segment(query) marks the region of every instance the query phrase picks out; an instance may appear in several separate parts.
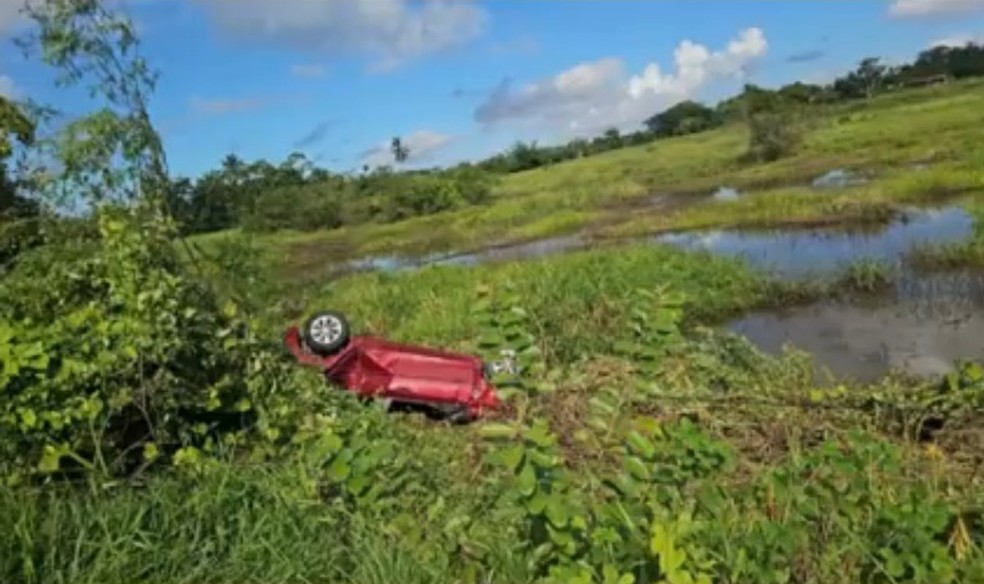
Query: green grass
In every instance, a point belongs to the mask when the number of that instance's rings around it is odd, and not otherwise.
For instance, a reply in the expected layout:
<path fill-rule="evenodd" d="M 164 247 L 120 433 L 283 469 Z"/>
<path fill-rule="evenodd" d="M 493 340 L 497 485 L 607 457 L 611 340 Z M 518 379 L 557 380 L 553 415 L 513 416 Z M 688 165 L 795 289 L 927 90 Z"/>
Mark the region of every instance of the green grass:
<path fill-rule="evenodd" d="M 975 190 L 984 193 L 984 170 L 964 163 L 942 163 L 928 171 L 904 168 L 891 171 L 862 185 L 829 191 L 819 191 L 808 186 L 779 188 L 745 194 L 737 200 L 716 202 L 710 201 L 679 209 L 673 213 L 644 212 L 623 221 L 612 220 L 612 224 L 602 229 L 599 234 L 606 237 L 627 237 L 664 231 L 712 228 L 805 226 L 872 223 L 883 223 L 893 216 L 898 207 L 904 205 L 940 203 Z"/>
<path fill-rule="evenodd" d="M 975 234 L 969 241 L 958 243 L 920 246 L 910 252 L 908 260 L 918 267 L 925 269 L 945 269 L 978 268 L 984 267 L 984 190 L 964 201 L 963 206 L 975 218 Z"/>
<path fill-rule="evenodd" d="M 748 139 L 742 125 L 732 125 L 712 131 L 614 151 L 503 177 L 490 204 L 384 225 L 370 224 L 317 233 L 275 233 L 257 238 L 281 276 L 308 279 L 312 269 L 348 258 L 395 253 L 412 254 L 476 248 L 491 244 L 566 233 L 601 225 L 620 235 L 648 230 L 798 221 L 811 223 L 882 217 L 890 204 L 937 198 L 952 190 L 981 185 L 980 143 L 984 143 L 984 127 L 978 120 L 984 105 L 984 83 L 977 81 L 883 96 L 872 101 L 816 110 L 800 147 L 792 156 L 767 164 L 748 165 L 738 162 Z M 638 211 L 625 208 L 644 197 L 662 193 L 707 193 L 724 184 L 759 195 L 728 205 L 707 205 L 669 217 L 637 217 Z M 867 169 L 879 177 L 866 187 L 829 194 L 804 193 L 802 188 L 818 175 L 835 168 Z M 923 160 L 937 165 L 928 171 L 914 171 L 909 166 Z M 207 243 L 225 236 L 212 234 L 197 238 Z"/>
<path fill-rule="evenodd" d="M 325 454 L 316 443 L 280 463 L 262 465 L 219 458 L 195 472 L 162 472 L 139 487 L 123 484 L 0 490 L 0 582 L 67 584 L 118 582 L 234 584 L 327 583 L 381 584 L 472 581 L 507 584 L 538 582 L 521 505 L 514 504 L 515 485 L 477 452 L 490 448 L 479 438 L 480 427 L 448 428 L 411 417 L 363 417 L 357 425 L 376 428 L 371 444 L 396 445 L 390 456 L 362 458 L 375 486 L 385 486 L 386 498 L 353 499 L 323 462 Z M 886 572 L 883 555 L 896 554 L 936 583 L 953 571 L 957 582 L 976 582 L 984 570 L 979 508 L 984 501 L 973 463 L 982 436 L 974 420 L 953 419 L 929 448 L 903 438 L 893 408 L 856 409 L 764 406 L 754 400 L 801 400 L 821 406 L 827 398 L 809 388 L 805 366 L 793 356 L 780 360 L 759 356 L 745 346 L 705 335 L 679 347 L 654 380 L 673 395 L 699 394 L 692 402 L 655 398 L 632 413 L 657 414 L 664 437 L 657 440 L 659 480 L 651 491 L 666 527 L 694 512 L 699 523 L 675 543 L 688 554 L 710 554 L 719 581 L 787 582 L 791 571 L 801 582 L 883 581 L 870 575 Z M 560 436 L 565 462 L 575 474 L 576 496 L 588 501 L 600 488 L 595 477 L 609 466 L 604 450 L 571 439 L 586 428 L 591 404 L 605 385 L 623 392 L 633 381 L 617 363 L 596 359 L 562 382 L 559 392 L 538 397 L 531 406 Z M 908 389 L 888 379 L 872 387 L 852 389 L 858 402 L 880 403 Z M 701 431 L 682 432 L 674 420 L 684 417 L 701 419 Z M 969 539 L 953 545 L 960 517 Z M 651 538 L 645 533 L 630 542 L 648 549 Z M 899 576 L 892 568 L 894 582 L 920 582 Z M 625 571 L 626 561 L 610 560 Z"/>
<path fill-rule="evenodd" d="M 309 311 L 328 306 L 346 311 L 362 329 L 402 340 L 467 348 L 477 336 L 479 322 L 474 307 L 476 286 L 485 283 L 498 286 L 511 281 L 535 318 L 548 355 L 567 363 L 580 355 L 610 352 L 614 341 L 626 337 L 630 297 L 634 289 L 667 285 L 688 294 L 687 313 L 692 321 L 710 321 L 756 306 L 785 301 L 800 293 L 793 285 L 786 287 L 770 283 L 742 263 L 706 254 L 685 253 L 667 246 L 640 245 L 559 255 L 539 260 L 486 265 L 473 268 L 432 267 L 405 274 L 370 273 L 347 277 L 305 300 Z"/>

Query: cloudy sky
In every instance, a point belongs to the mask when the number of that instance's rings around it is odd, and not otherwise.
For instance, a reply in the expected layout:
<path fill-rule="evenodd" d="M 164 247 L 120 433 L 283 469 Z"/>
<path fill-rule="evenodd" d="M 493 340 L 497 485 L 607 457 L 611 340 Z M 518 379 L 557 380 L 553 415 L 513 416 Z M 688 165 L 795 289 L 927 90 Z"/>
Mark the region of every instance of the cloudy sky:
<path fill-rule="evenodd" d="M 910 58 L 931 44 L 984 40 L 984 0 L 139 0 L 123 2 L 143 33 L 146 57 L 163 73 L 152 110 L 166 142 L 173 171 L 193 176 L 215 165 L 227 153 L 279 161 L 295 149 L 331 169 L 392 162 L 387 146 L 392 135 L 402 136 L 416 165 L 442 164 L 488 155 L 520 139 L 537 139 L 542 143 L 596 134 L 611 126 L 634 131 L 645 118 L 684 98 L 715 100 L 734 92 L 745 81 L 771 86 L 796 80 L 825 82 L 867 56 L 880 56 L 891 62 Z M 23 0 L 0 0 L 0 94 L 40 99 L 69 111 L 79 108 L 78 96 L 53 91 L 51 71 L 25 60 L 10 42 L 25 26 L 17 11 Z"/>

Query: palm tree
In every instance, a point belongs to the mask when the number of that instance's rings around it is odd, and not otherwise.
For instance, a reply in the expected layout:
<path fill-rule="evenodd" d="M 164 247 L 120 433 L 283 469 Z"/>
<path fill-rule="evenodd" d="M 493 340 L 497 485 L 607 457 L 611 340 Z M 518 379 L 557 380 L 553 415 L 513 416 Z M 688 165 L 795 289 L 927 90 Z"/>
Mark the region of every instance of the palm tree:
<path fill-rule="evenodd" d="M 403 163 L 409 158 L 409 150 L 402 142 L 401 138 L 397 137 L 394 137 L 391 142 L 391 150 L 395 160 L 398 163 Z"/>

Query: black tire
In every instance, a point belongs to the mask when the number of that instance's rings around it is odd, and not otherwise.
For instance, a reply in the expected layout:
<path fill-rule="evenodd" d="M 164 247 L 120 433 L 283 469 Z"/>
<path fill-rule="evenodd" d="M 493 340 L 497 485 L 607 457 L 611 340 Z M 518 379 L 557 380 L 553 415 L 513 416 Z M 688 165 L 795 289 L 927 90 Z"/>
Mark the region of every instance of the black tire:
<path fill-rule="evenodd" d="M 304 325 L 303 334 L 305 342 L 312 351 L 323 356 L 329 355 L 337 352 L 348 344 L 350 337 L 350 325 L 343 314 L 333 311 L 322 311 L 313 315 Z"/>
<path fill-rule="evenodd" d="M 467 424 L 475 420 L 466 406 L 460 405 L 452 405 L 448 404 L 435 406 L 432 411 L 436 412 L 436 417 L 441 420 L 448 422 L 453 425 L 460 425 Z"/>

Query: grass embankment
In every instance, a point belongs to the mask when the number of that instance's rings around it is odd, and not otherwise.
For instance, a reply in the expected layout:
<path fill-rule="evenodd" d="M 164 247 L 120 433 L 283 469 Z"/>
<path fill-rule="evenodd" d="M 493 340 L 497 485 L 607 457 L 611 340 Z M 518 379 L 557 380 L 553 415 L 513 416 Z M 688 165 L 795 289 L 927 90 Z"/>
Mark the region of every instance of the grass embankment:
<path fill-rule="evenodd" d="M 984 127 L 978 121 L 984 104 L 983 82 L 927 88 L 879 97 L 870 102 L 813 110 L 802 143 L 793 155 L 769 164 L 746 164 L 739 161 L 747 145 L 747 130 L 741 125 L 619 150 L 504 177 L 490 204 L 386 225 L 363 225 L 316 233 L 281 232 L 256 238 L 283 277 L 317 278 L 327 264 L 351 258 L 392 253 L 411 254 L 482 247 L 494 243 L 543 237 L 601 225 L 616 234 L 694 227 L 828 222 L 849 219 L 880 219 L 894 202 L 919 201 L 981 185 L 979 144 L 984 142 Z M 637 208 L 643 199 L 660 194 L 692 194 L 698 201 L 722 184 L 750 193 L 745 199 L 726 204 L 702 204 L 667 215 L 663 210 L 648 215 Z M 832 193 L 815 192 L 807 187 L 815 177 L 835 168 L 862 169 L 876 175 L 871 184 Z M 205 245 L 238 234 L 232 232 L 196 237 Z M 929 171 L 911 168 L 917 162 L 935 165 Z"/>

